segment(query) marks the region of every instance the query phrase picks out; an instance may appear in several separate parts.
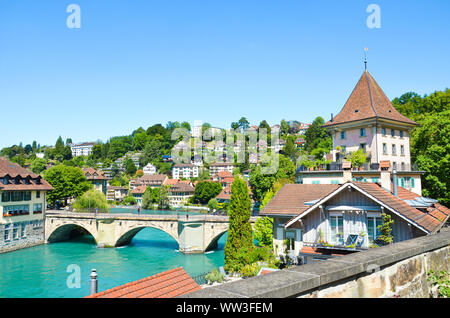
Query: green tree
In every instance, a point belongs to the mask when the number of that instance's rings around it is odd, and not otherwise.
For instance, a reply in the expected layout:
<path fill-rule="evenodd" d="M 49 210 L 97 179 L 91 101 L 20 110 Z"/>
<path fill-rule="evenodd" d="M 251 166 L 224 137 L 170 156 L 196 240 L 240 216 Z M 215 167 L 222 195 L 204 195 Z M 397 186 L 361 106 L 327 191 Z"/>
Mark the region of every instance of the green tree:
<path fill-rule="evenodd" d="M 205 181 L 201 181 L 196 185 L 192 199 L 191 199 L 193 203 L 207 204 L 210 200 L 216 197 L 222 191 L 222 187 L 220 183 L 216 182 Z"/>
<path fill-rule="evenodd" d="M 249 121 L 244 117 L 241 117 L 241 118 L 238 122 L 239 127 L 243 129 L 244 131 L 248 129 L 250 125 Z"/>
<path fill-rule="evenodd" d="M 328 152 L 332 147 L 332 139 L 330 133 L 324 128 L 322 126 L 325 122 L 322 117 L 317 117 L 312 123 L 310 127 L 306 130 L 305 135 L 305 149 L 310 152 L 317 148 L 325 149 L 321 152 Z"/>
<path fill-rule="evenodd" d="M 47 160 L 40 158 L 36 158 L 32 163 L 30 168 L 33 173 L 39 174 L 46 169 Z"/>
<path fill-rule="evenodd" d="M 92 184 L 87 180 L 83 172 L 80 168 L 61 165 L 52 167 L 45 171 L 44 178 L 46 180 L 54 187 L 53 191 L 48 192 L 47 199 L 51 204 L 58 200 L 64 200 L 66 206 L 67 204 L 67 199 L 73 197 L 78 197 L 88 190 L 92 188 Z"/>
<path fill-rule="evenodd" d="M 126 205 L 136 205 L 137 203 L 136 199 L 131 195 L 126 196 L 123 200 L 123 204 Z"/>
<path fill-rule="evenodd" d="M 136 174 L 137 169 L 133 161 L 129 158 L 127 158 L 124 163 L 125 168 L 128 175 L 133 176 Z"/>
<path fill-rule="evenodd" d="M 215 210 L 218 210 L 220 207 L 218 202 L 217 199 L 213 198 L 209 200 L 207 205 L 209 209 L 211 212 Z"/>
<path fill-rule="evenodd" d="M 246 182 L 239 177 L 234 180 L 231 187 L 232 193 L 231 193 L 229 209 L 228 208 L 229 224 L 228 237 L 224 248 L 225 260 L 225 268 L 227 271 L 231 271 L 235 268 L 234 264 L 237 259 L 237 255 L 241 248 L 249 248 L 253 247 L 252 227 L 250 222 L 251 210 L 251 203 Z"/>
<path fill-rule="evenodd" d="M 268 217 L 260 217 L 262 218 L 258 218 L 255 224 L 254 233 L 254 237 L 257 241 L 259 246 L 264 246 L 268 247 L 272 249 L 273 245 L 273 219 Z"/>
<path fill-rule="evenodd" d="M 290 127 L 289 126 L 289 125 L 286 120 L 282 119 L 284 120 L 281 120 L 280 125 L 280 133 L 283 135 L 288 135 Z"/>

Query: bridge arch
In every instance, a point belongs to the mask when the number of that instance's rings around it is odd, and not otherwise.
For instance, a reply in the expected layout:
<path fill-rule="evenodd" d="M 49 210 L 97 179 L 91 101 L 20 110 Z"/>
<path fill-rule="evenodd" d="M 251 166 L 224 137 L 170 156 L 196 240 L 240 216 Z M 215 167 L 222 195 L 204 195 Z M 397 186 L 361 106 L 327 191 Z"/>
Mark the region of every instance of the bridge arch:
<path fill-rule="evenodd" d="M 151 228 L 156 229 L 163 232 L 167 234 L 179 245 L 179 242 L 178 235 L 176 235 L 176 230 L 175 233 L 170 233 L 174 231 L 168 231 L 164 229 L 159 226 L 151 224 L 146 224 L 144 225 L 140 225 L 130 228 L 129 228 L 122 233 L 118 238 L 115 243 L 114 247 L 118 247 L 130 244 L 130 243 L 135 236 L 142 230 L 146 228 Z"/>
<path fill-rule="evenodd" d="M 95 234 L 91 232 L 88 228 L 82 225 L 75 223 L 65 223 L 55 227 L 46 235 L 47 237 L 46 242 L 51 243 L 62 241 L 66 241 L 78 235 L 73 233 L 84 234 L 89 234 L 94 240 L 97 244 L 97 238 Z"/>
<path fill-rule="evenodd" d="M 218 242 L 223 235 L 228 232 L 228 227 L 227 229 L 221 232 L 211 239 L 211 240 L 207 246 L 204 252 L 212 250 L 217 248 L 218 244 Z"/>

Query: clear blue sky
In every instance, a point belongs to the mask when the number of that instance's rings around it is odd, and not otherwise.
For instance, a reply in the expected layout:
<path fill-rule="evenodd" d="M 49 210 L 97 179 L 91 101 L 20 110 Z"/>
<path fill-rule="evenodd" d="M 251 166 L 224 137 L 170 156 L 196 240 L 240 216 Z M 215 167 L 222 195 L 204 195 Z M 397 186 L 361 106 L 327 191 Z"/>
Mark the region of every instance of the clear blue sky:
<path fill-rule="evenodd" d="M 74 142 L 105 140 L 112 136 L 128 134 L 141 125 L 144 129 L 156 123 L 202 120 L 218 127 L 229 128 L 231 122 L 245 116 L 254 125 L 265 119 L 272 125 L 283 119 L 309 122 L 319 115 L 327 119 L 340 111 L 363 71 L 363 47 L 368 47 L 369 70 L 390 99 L 409 91 L 425 94 L 450 87 L 450 1 L 414 1 L 348 0 L 344 1 L 260 0 L 166 0 L 162 1 L 88 0 L 0 0 L 0 101 L 2 125 L 0 147 L 35 141 L 41 144 L 54 144 L 60 134 L 64 140 L 70 136 Z M 81 29 L 70 29 L 66 26 L 67 6 L 73 2 L 81 7 Z M 368 29 L 366 7 L 372 3 L 378 4 L 381 9 L 381 29 Z"/>

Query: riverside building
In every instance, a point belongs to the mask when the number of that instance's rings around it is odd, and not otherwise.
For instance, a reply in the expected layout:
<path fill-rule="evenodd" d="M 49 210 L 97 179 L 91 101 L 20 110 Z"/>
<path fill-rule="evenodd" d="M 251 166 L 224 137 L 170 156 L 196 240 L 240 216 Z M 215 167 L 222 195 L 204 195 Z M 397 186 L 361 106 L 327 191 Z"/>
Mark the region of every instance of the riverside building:
<path fill-rule="evenodd" d="M 13 163 L 0 156 L 0 191 L 1 195 L 0 206 L 0 252 L 5 252 L 44 243 L 44 216 L 46 208 L 46 195 L 47 191 L 53 190 L 53 187 L 39 175 L 33 173 L 17 164 Z"/>

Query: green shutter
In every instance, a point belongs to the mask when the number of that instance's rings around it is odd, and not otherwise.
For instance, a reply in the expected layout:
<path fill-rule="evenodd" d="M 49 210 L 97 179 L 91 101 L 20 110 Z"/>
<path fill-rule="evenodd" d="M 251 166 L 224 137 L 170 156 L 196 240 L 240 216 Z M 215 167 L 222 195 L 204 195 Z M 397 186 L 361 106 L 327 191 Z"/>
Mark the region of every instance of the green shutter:
<path fill-rule="evenodd" d="M 401 187 L 404 187 L 405 182 L 403 176 L 401 179 L 400 177 L 401 183 Z"/>
<path fill-rule="evenodd" d="M 411 178 L 411 187 L 414 188 L 415 186 L 415 182 L 414 184 L 415 180 L 412 176 Z"/>

